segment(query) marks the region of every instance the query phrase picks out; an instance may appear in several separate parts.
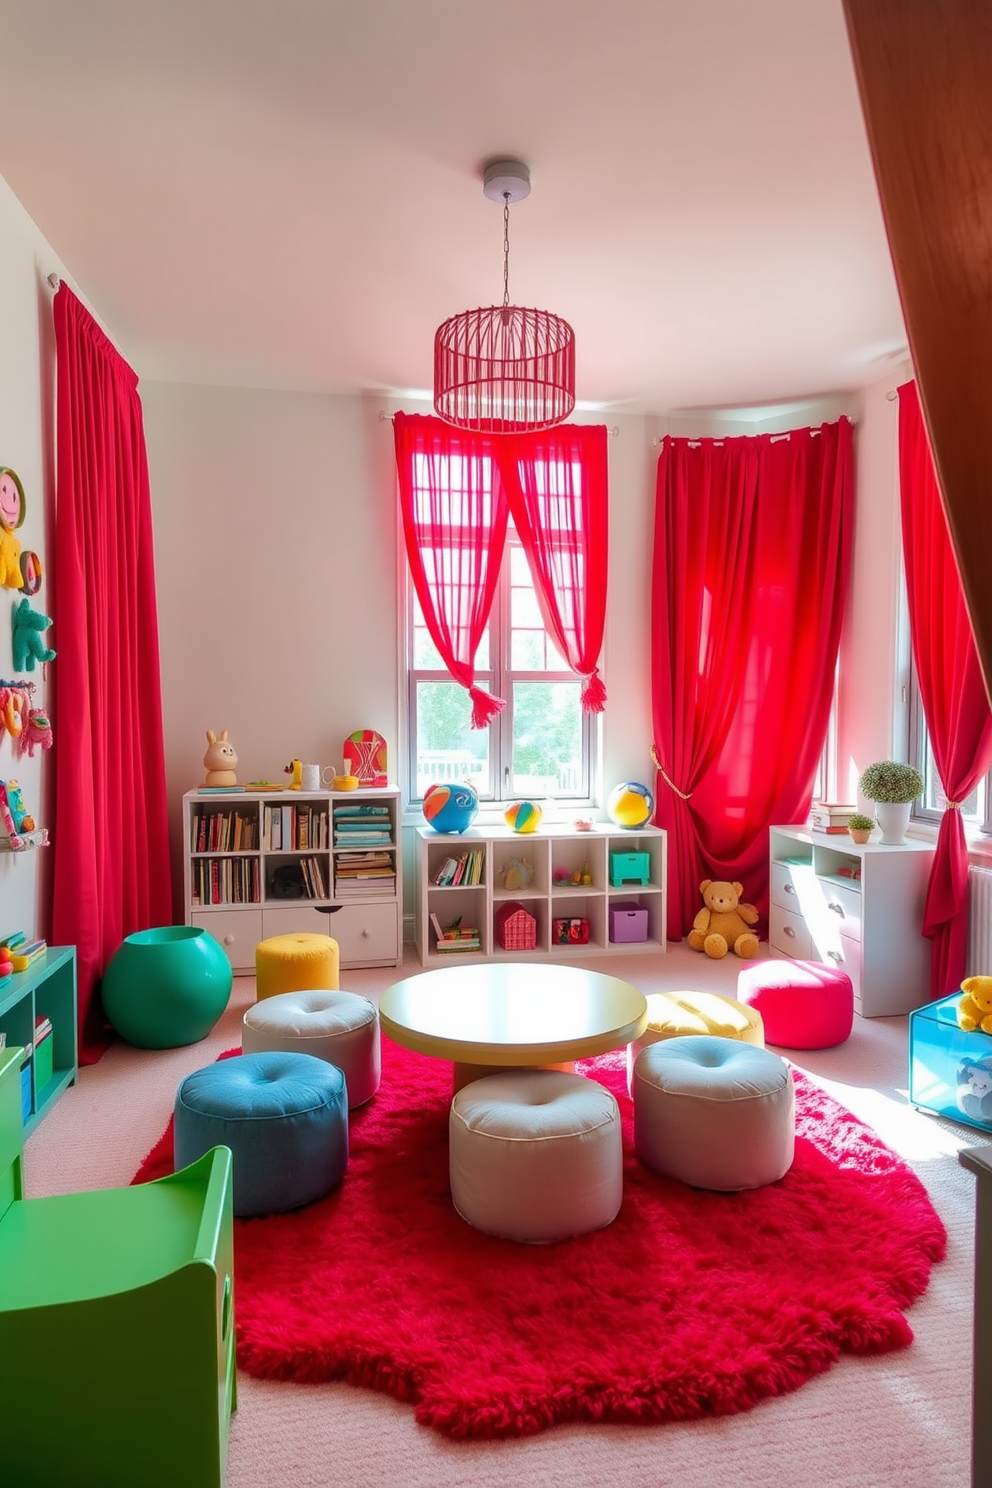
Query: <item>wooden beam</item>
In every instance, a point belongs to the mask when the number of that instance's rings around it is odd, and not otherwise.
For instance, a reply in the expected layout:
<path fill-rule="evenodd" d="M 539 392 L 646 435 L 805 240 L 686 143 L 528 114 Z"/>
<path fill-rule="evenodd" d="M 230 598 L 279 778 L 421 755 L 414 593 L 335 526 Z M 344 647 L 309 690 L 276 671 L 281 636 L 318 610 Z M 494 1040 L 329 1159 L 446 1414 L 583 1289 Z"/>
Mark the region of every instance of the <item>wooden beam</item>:
<path fill-rule="evenodd" d="M 992 3 L 988 0 L 842 0 L 875 174 L 923 409 L 961 579 L 987 689 L 992 697 Z"/>

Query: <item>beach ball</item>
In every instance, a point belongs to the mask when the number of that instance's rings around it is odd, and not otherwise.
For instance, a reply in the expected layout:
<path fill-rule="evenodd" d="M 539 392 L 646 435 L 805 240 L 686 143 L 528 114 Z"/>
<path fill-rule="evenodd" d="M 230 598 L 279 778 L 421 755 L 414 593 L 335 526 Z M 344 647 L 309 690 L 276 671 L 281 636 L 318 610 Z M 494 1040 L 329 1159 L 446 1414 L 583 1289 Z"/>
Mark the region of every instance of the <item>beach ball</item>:
<path fill-rule="evenodd" d="M 642 783 L 627 781 L 615 786 L 608 797 L 606 808 L 610 820 L 619 826 L 628 829 L 636 829 L 648 823 L 653 815 L 654 807 L 654 798 L 652 792 Z"/>
<path fill-rule="evenodd" d="M 535 833 L 540 824 L 543 813 L 542 807 L 534 801 L 523 800 L 509 805 L 504 814 L 504 819 L 513 830 L 519 833 Z"/>
<path fill-rule="evenodd" d="M 440 833 L 462 833 L 469 829 L 479 810 L 479 798 L 476 788 L 468 782 L 457 784 L 434 783 L 428 787 L 423 796 L 423 811 L 428 824 Z"/>

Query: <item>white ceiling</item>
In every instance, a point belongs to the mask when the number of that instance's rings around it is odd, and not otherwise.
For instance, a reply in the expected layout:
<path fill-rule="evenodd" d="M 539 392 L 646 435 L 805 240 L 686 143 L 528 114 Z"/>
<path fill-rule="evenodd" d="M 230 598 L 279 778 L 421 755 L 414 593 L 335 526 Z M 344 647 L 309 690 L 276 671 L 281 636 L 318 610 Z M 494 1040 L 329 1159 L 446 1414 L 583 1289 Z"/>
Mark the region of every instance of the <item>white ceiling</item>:
<path fill-rule="evenodd" d="M 315 390 L 405 392 L 430 388 L 434 328 L 451 313 L 502 300 L 502 208 L 482 196 L 481 163 L 492 155 L 517 155 L 531 165 L 533 193 L 510 211 L 510 300 L 557 311 L 575 327 L 580 402 L 640 412 L 777 403 L 853 389 L 885 376 L 885 363 L 905 353 L 905 334 L 838 0 L 443 0 L 2 0 L 0 29 L 3 76 L 0 171 L 141 377 Z"/>

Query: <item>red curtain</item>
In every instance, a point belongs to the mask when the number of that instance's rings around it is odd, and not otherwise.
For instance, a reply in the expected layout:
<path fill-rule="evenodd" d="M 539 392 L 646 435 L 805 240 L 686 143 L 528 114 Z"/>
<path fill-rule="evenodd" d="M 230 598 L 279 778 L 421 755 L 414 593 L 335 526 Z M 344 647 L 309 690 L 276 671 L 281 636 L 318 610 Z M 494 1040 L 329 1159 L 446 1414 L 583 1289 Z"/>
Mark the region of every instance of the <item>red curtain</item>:
<path fill-rule="evenodd" d="M 963 594 L 916 386 L 912 381 L 899 388 L 899 461 L 903 541 L 911 635 L 915 665 L 934 761 L 948 801 L 940 825 L 925 905 L 922 933 L 932 940 L 931 995 L 936 999 L 957 990 L 965 973 L 968 923 L 968 853 L 959 805 L 970 795 L 992 762 L 992 717 Z"/>
<path fill-rule="evenodd" d="M 111 1038 L 97 994 L 99 979 L 112 953 L 128 933 L 171 922 L 171 881 L 150 500 L 142 415 L 135 375 L 72 292 L 63 283 L 54 300 L 57 365 L 57 483 L 54 594 L 59 641 L 57 663 L 53 666 L 55 791 L 53 942 L 77 947 L 80 1057 L 85 1064 L 98 1058 Z"/>
<path fill-rule="evenodd" d="M 607 586 L 608 542 L 608 479 L 607 432 L 605 426 L 564 425 L 543 433 L 501 436 L 494 444 L 513 520 L 529 563 L 546 631 L 571 669 L 583 678 L 582 705 L 587 712 L 602 712 L 607 697 L 598 667 L 603 641 Z"/>
<path fill-rule="evenodd" d="M 395 414 L 394 435 L 401 509 L 408 557 L 416 594 L 430 635 L 453 679 L 468 690 L 472 703 L 472 727 L 484 727 L 506 702 L 475 686 L 474 659 L 488 622 L 505 545 L 508 511 L 506 497 L 487 442 L 471 432 L 463 433 L 432 416 Z"/>
<path fill-rule="evenodd" d="M 651 660 L 657 823 L 669 832 L 668 935 L 677 941 L 687 932 L 701 904 L 699 885 L 703 877 L 742 881 L 746 898 L 767 915 L 768 825 L 805 821 L 829 716 L 850 563 L 854 503 L 852 426 L 846 418 L 836 423 L 774 435 L 718 440 L 664 439 L 659 460 L 654 543 Z"/>

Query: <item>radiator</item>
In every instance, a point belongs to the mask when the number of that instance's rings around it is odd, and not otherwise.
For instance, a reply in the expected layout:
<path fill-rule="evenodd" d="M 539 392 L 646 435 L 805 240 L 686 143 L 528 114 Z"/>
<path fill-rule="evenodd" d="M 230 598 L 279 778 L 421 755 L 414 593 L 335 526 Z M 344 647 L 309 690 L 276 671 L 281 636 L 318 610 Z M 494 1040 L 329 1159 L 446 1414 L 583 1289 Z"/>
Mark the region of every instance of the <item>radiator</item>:
<path fill-rule="evenodd" d="M 970 867 L 969 872 L 969 926 L 966 975 L 992 975 L 992 871 Z"/>

